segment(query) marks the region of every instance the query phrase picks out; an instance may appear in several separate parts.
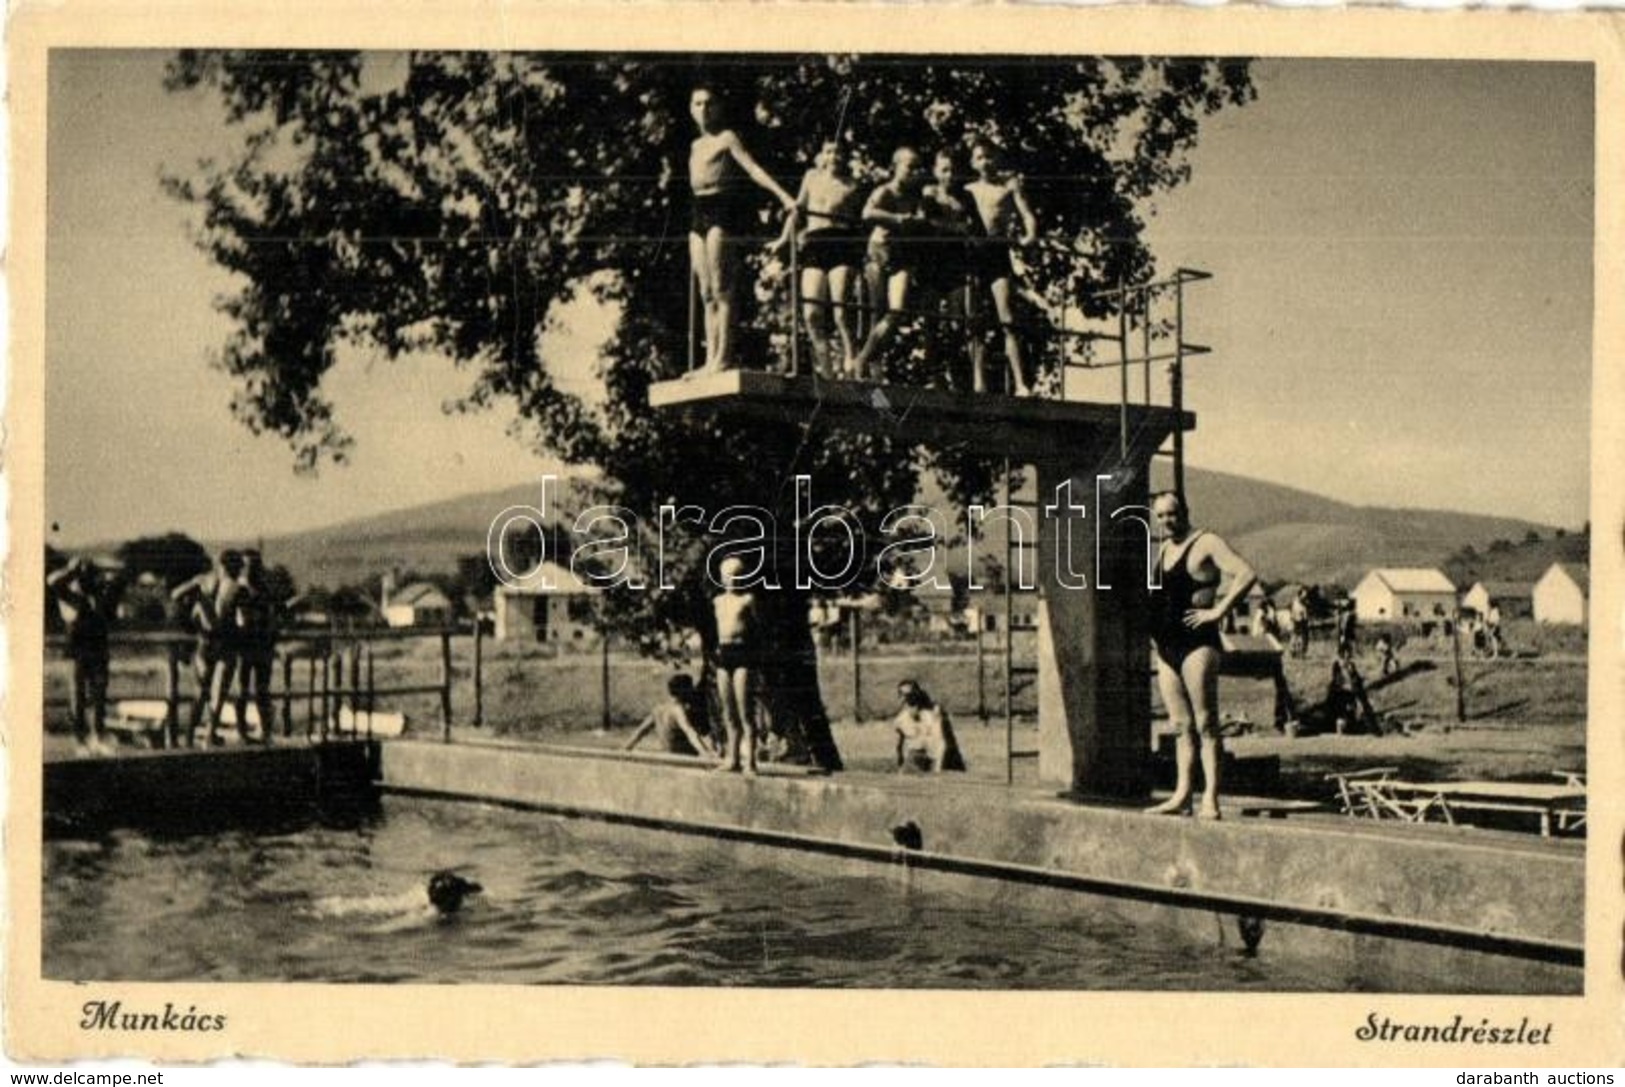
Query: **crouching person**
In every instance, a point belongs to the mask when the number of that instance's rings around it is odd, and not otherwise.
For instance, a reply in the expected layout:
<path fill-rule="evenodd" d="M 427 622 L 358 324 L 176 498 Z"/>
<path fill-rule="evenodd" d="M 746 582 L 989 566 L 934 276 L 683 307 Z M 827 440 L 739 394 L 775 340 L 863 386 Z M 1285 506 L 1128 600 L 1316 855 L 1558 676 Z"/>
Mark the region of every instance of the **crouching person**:
<path fill-rule="evenodd" d="M 910 768 L 925 772 L 966 771 L 966 765 L 957 743 L 948 714 L 913 680 L 903 680 L 897 688 L 902 705 L 893 722 L 897 734 L 896 753 L 896 771 L 901 773 Z"/>

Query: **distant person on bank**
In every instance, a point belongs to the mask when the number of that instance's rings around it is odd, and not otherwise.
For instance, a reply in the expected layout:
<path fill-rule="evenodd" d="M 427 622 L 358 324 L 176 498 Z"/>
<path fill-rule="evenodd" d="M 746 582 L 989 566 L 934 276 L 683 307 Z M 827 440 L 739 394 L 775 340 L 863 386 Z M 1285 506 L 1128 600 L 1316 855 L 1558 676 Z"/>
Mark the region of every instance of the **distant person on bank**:
<path fill-rule="evenodd" d="M 1218 692 L 1222 621 L 1239 600 L 1244 599 L 1256 580 L 1255 571 L 1216 534 L 1192 528 L 1184 500 L 1175 492 L 1157 494 L 1151 509 L 1164 538 L 1158 555 L 1160 587 L 1152 593 L 1152 631 L 1160 696 L 1177 731 L 1175 792 L 1169 799 L 1147 810 L 1155 814 L 1191 813 L 1194 771 L 1199 753 L 1203 780 L 1199 817 L 1215 820 L 1220 818 L 1219 796 L 1222 749 Z M 1223 597 L 1216 600 L 1222 583 L 1227 583 Z"/>
<path fill-rule="evenodd" d="M 72 665 L 70 700 L 77 756 L 93 754 L 115 754 L 115 745 L 109 740 L 106 728 L 106 701 L 110 667 L 109 635 L 118 593 L 118 583 L 103 576 L 97 564 L 82 557 L 77 557 L 47 577 L 47 585 L 54 595 L 66 632 L 66 651 Z"/>

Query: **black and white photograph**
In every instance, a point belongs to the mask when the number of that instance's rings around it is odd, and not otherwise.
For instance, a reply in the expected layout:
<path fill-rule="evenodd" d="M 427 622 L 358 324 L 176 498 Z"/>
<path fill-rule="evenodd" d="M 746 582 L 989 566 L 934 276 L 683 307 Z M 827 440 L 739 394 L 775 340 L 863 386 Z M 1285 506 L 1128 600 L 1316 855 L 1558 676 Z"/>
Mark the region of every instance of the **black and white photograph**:
<path fill-rule="evenodd" d="M 1093 40 L 1069 12 L 963 10 L 911 42 L 906 10 L 861 9 L 864 35 L 709 8 L 701 26 L 625 33 L 626 13 L 506 40 L 223 46 L 214 35 L 38 48 L 38 359 L 18 353 L 11 411 L 35 412 L 38 490 L 12 483 L 13 698 L 7 720 L 13 785 L 11 894 L 38 917 L 12 944 L 10 1014 L 40 1056 L 407 1056 L 866 1061 L 1209 1063 L 1226 1059 L 1426 1063 L 1619 1061 L 1616 813 L 1592 801 L 1594 769 L 1617 765 L 1617 646 L 1618 492 L 1597 308 L 1619 273 L 1598 178 L 1603 89 L 1620 85 L 1584 36 L 1468 55 L 1333 56 L 1229 36 Z M 576 1000 L 672 1010 L 528 1040 L 494 1026 L 545 1020 Z M 770 1025 L 812 989 L 832 998 L 820 1049 Z M 1034 998 L 1049 1040 L 1022 1052 L 992 999 Z M 390 1038 L 318 1013 L 311 993 L 365 1024 L 406 998 L 424 1015 Z M 953 1009 L 920 1036 L 883 1027 L 916 1000 Z M 1168 1043 L 1172 1007 L 1211 1007 L 1212 1024 Z M 1274 1037 L 1267 1021 L 1301 1005 L 1302 1037 Z"/>

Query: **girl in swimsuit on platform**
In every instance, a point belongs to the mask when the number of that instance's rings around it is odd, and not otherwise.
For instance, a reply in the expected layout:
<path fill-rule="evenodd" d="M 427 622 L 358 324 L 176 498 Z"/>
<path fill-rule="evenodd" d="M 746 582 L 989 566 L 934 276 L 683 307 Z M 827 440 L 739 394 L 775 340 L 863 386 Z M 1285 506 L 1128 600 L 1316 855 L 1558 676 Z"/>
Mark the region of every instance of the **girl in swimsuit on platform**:
<path fill-rule="evenodd" d="M 706 369 L 713 371 L 729 368 L 735 270 L 730 236 L 747 231 L 749 210 L 742 198 L 740 183 L 744 177 L 774 195 L 793 217 L 797 202 L 755 161 L 733 130 L 722 127 L 720 101 L 709 87 L 700 86 L 691 93 L 690 112 L 700 131 L 691 148 L 689 171 L 693 195 L 693 216 L 689 238 L 691 261 L 702 299 L 706 340 Z"/>
<path fill-rule="evenodd" d="M 975 264 L 980 289 L 990 292 L 1003 336 L 1011 374 L 1011 392 L 1019 397 L 1029 395 L 1020 342 L 1014 327 L 1013 288 L 1014 271 L 1009 250 L 1010 244 L 1031 245 L 1037 238 L 1037 221 L 1021 187 L 1020 178 L 1002 171 L 997 149 L 988 141 L 978 141 L 972 149 L 971 166 L 978 177 L 966 186 L 976 205 L 986 238 L 979 246 Z M 973 354 L 974 389 L 985 391 L 984 352 L 979 345 Z"/>
<path fill-rule="evenodd" d="M 1152 592 L 1152 625 L 1159 693 L 1176 730 L 1176 785 L 1171 798 L 1147 810 L 1156 814 L 1190 815 L 1193 771 L 1199 748 L 1204 787 L 1199 814 L 1203 819 L 1220 819 L 1218 794 L 1222 743 L 1219 733 L 1218 680 L 1221 650 L 1220 623 L 1239 600 L 1243 599 L 1256 580 L 1254 570 L 1216 534 L 1192 529 L 1183 499 L 1175 492 L 1165 492 L 1155 497 L 1151 509 L 1164 538 L 1158 557 L 1160 588 Z M 1215 602 L 1222 579 L 1229 581 L 1224 596 Z"/>

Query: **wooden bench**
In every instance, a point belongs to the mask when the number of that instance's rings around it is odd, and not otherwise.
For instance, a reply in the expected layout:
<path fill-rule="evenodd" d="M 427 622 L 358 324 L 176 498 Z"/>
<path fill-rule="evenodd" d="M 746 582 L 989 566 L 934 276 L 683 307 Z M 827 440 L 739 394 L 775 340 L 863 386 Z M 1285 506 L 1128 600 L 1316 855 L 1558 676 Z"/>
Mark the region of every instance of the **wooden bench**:
<path fill-rule="evenodd" d="M 1483 812 L 1535 815 L 1542 837 L 1550 837 L 1554 830 L 1569 831 L 1584 825 L 1586 792 L 1584 786 L 1566 783 L 1554 785 L 1480 781 L 1460 782 L 1406 782 L 1379 775 L 1357 777 L 1350 775 L 1346 785 L 1355 799 L 1350 808 L 1373 818 L 1391 818 L 1417 824 L 1435 819 L 1454 826 L 1460 813 Z"/>

